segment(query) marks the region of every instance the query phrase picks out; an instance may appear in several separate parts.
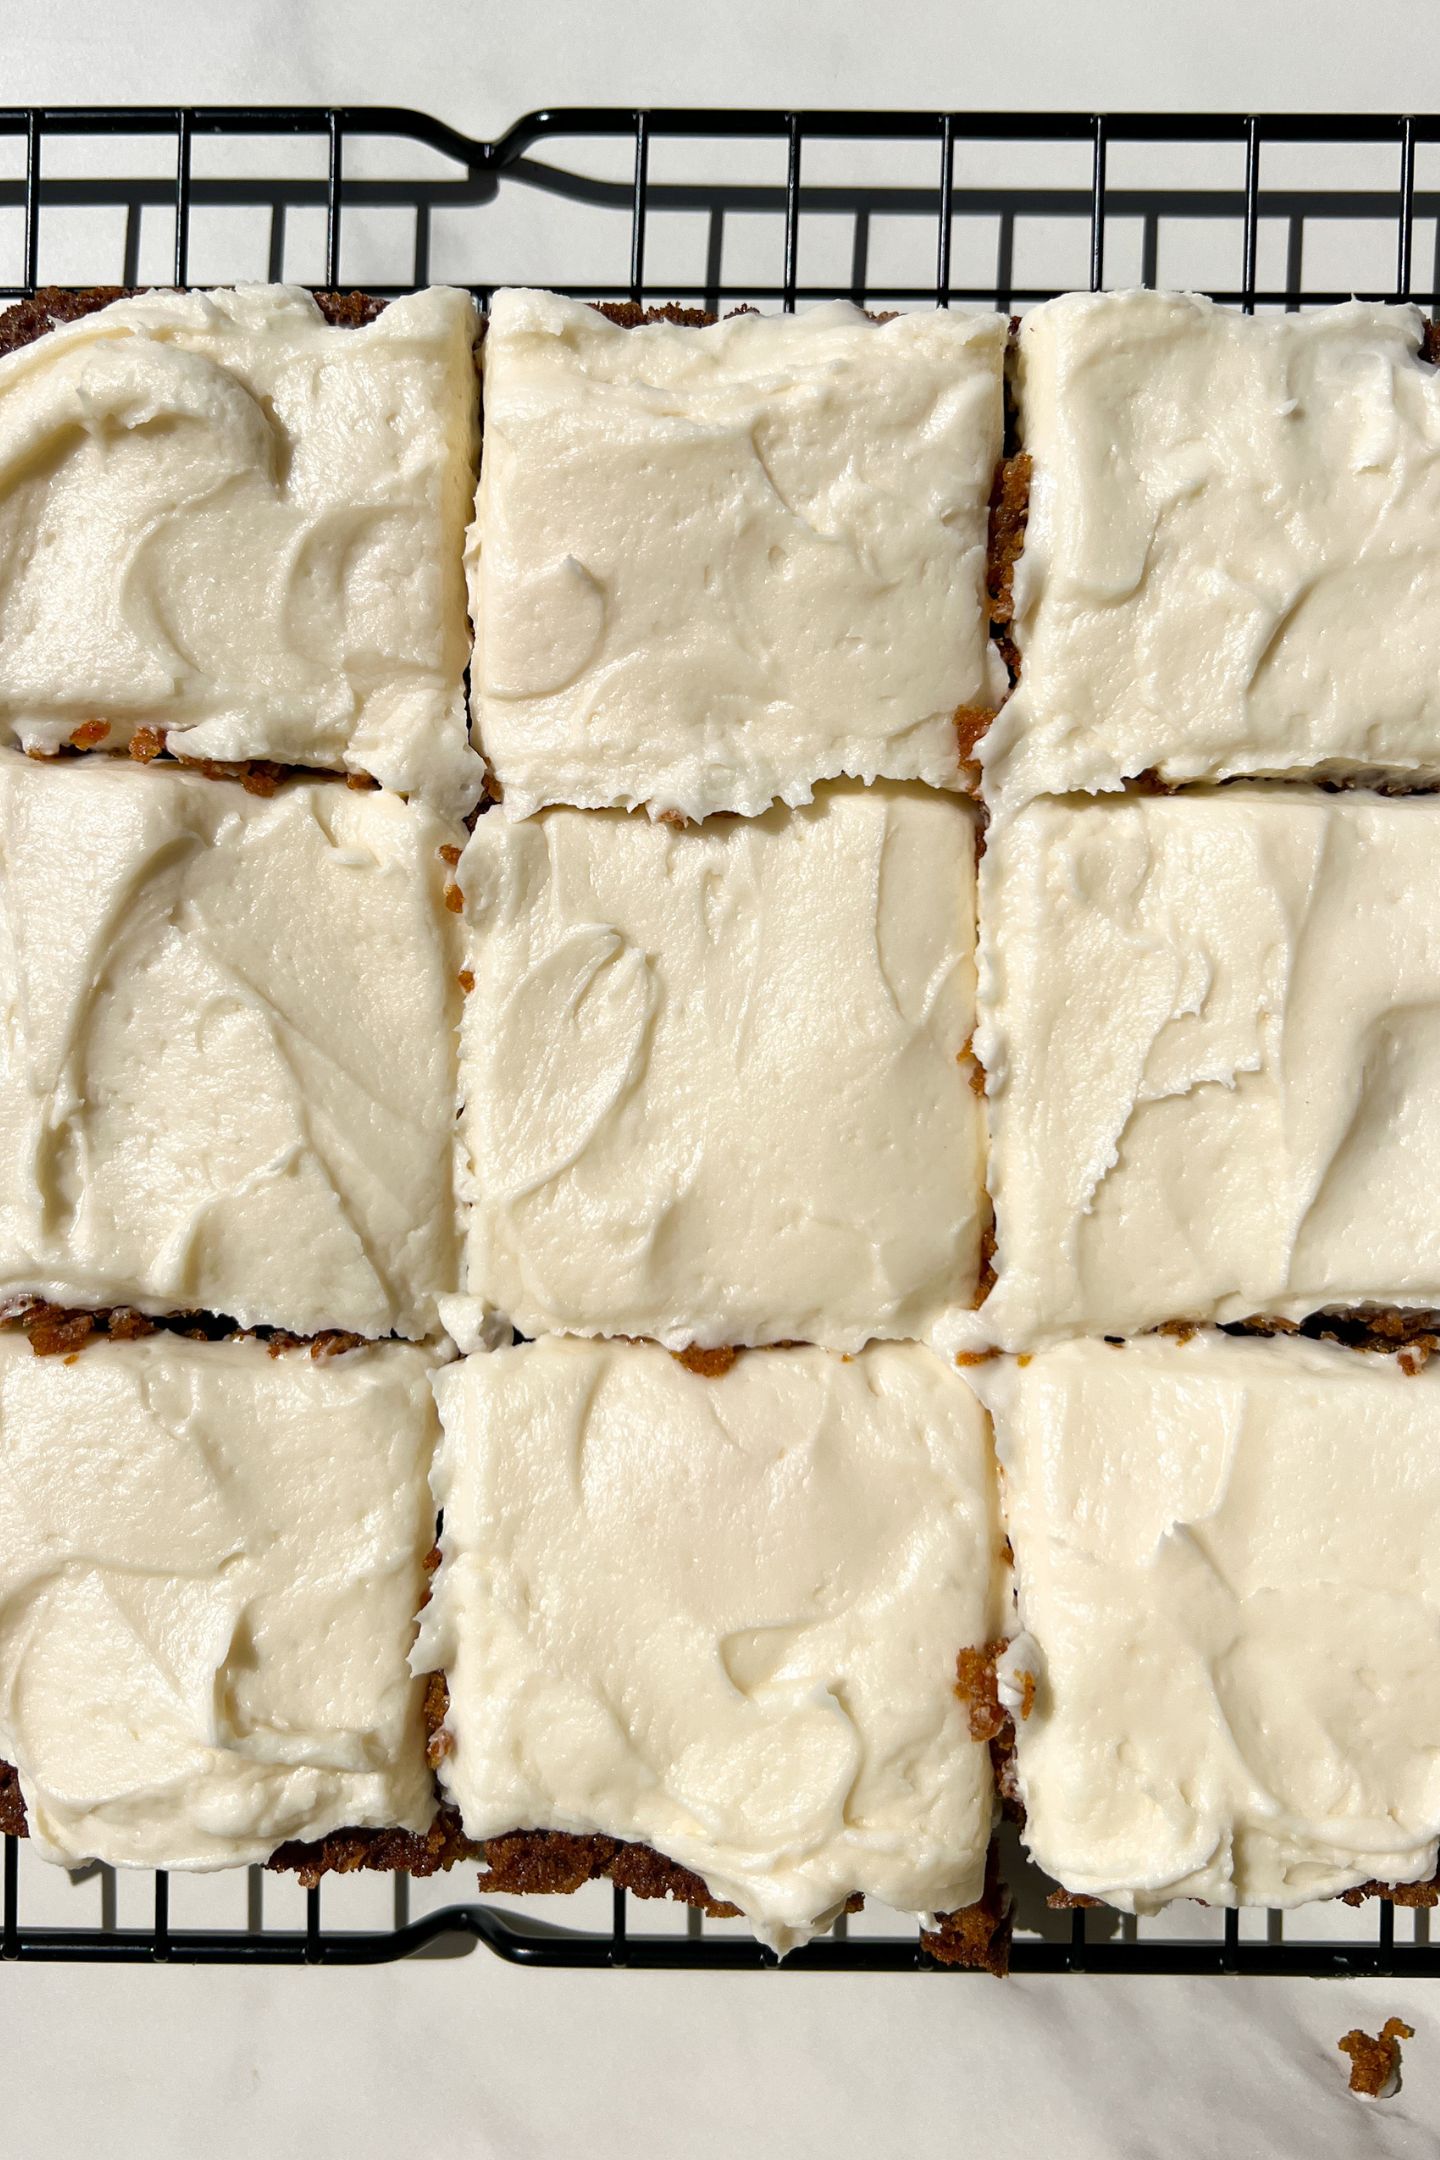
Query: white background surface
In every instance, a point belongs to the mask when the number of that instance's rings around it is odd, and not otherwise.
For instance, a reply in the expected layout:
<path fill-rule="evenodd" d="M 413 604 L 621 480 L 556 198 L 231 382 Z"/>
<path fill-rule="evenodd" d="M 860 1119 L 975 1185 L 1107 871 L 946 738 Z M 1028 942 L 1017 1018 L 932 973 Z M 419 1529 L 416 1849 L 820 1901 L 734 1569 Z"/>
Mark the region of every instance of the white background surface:
<path fill-rule="evenodd" d="M 0 1969 L 0 2148 L 10 2160 L 144 2154 L 150 2160 L 306 2155 L 631 2156 L 949 2154 L 1094 2156 L 1421 2155 L 1440 2143 L 1440 1985 L 1063 1980 L 994 1982 L 980 1976 L 582 1975 L 514 1972 L 482 1953 L 367 1972 Z M 1433 109 L 1440 100 L 1440 19 L 1414 0 L 1014 0 L 1010 8 L 962 0 L 621 0 L 471 0 L 208 0 L 35 0 L 4 19 L 0 95 L 8 103 L 301 101 L 409 103 L 487 135 L 534 106 L 572 102 L 1154 108 Z M 1349 2097 L 1336 2039 L 1356 2022 L 1374 2031 L 1390 2013 L 1414 2023 L 1401 2096 L 1373 2108 Z"/>

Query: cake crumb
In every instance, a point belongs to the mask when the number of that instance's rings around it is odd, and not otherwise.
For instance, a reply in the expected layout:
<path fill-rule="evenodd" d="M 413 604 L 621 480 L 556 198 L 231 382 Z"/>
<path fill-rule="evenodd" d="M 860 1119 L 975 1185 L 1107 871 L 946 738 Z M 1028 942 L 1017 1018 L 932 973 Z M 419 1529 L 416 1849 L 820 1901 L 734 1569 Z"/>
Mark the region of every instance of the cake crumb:
<path fill-rule="evenodd" d="M 69 738 L 70 745 L 78 749 L 92 748 L 105 741 L 110 731 L 110 724 L 103 719 L 93 718 L 79 724 L 72 732 Z"/>
<path fill-rule="evenodd" d="M 712 1379 L 722 1377 L 735 1365 L 739 1353 L 734 1347 L 724 1346 L 707 1349 L 693 1343 L 682 1351 L 671 1353 L 678 1363 L 691 1373 L 701 1377 Z"/>
<path fill-rule="evenodd" d="M 980 1240 L 976 1289 L 971 1308 L 978 1310 L 984 1303 L 994 1286 L 996 1278 L 995 1259 L 996 1243 L 993 1221 L 982 1229 Z"/>
<path fill-rule="evenodd" d="M 352 1331 L 330 1329 L 316 1334 L 310 1343 L 310 1355 L 313 1362 L 324 1362 L 365 1346 L 365 1337 Z"/>
<path fill-rule="evenodd" d="M 1414 2038 L 1414 2029 L 1397 2017 L 1390 2017 L 1377 2037 L 1355 2028 L 1337 2042 L 1338 2050 L 1350 2058 L 1349 2089 L 1353 2092 L 1374 2099 L 1386 2097 L 1398 2089 L 1401 2060 L 1400 2040 Z"/>
<path fill-rule="evenodd" d="M 1006 1723 L 1006 1714 L 999 1700 L 996 1661 L 1005 1646 L 1003 1642 L 996 1641 L 981 1647 L 962 1648 L 957 1657 L 954 1693 L 967 1708 L 970 1738 L 977 1743 L 987 1743 L 1001 1733 Z"/>
<path fill-rule="evenodd" d="M 983 708 L 960 706 L 955 709 L 954 720 L 959 758 L 962 765 L 973 762 L 973 754 L 978 744 L 988 730 L 994 718 L 993 712 Z"/>
<path fill-rule="evenodd" d="M 166 738 L 165 732 L 159 728 L 146 726 L 136 729 L 131 736 L 128 748 L 130 757 L 136 761 L 144 763 L 152 761 L 164 751 Z"/>
<path fill-rule="evenodd" d="M 20 1323 L 27 1336 L 32 1352 L 38 1356 L 63 1355 L 78 1351 L 95 1330 L 95 1317 L 88 1312 L 73 1311 L 42 1304 L 22 1317 Z"/>

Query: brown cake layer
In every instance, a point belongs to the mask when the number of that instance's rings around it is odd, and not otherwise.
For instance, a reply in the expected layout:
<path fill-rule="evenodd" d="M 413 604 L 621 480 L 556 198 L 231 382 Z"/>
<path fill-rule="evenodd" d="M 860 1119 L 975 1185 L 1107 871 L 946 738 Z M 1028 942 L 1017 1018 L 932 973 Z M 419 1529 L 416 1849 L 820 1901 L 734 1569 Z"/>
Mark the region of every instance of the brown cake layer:
<path fill-rule="evenodd" d="M 645 306 L 633 301 L 591 303 L 595 310 L 617 326 L 628 329 L 661 322 L 690 327 L 712 326 L 719 318 L 708 310 L 669 303 L 657 306 Z"/>
<path fill-rule="evenodd" d="M 1013 1923 L 1010 1898 L 999 1872 L 998 1850 L 992 1842 L 987 1858 L 984 1888 L 978 1902 L 937 1918 L 935 1930 L 921 1930 L 921 1945 L 931 1957 L 942 1964 L 987 1971 L 1000 1978 L 1008 1973 Z"/>
<path fill-rule="evenodd" d="M 26 346 L 56 327 L 78 320 L 119 300 L 150 290 L 171 290 L 175 288 L 100 286 L 78 289 L 50 286 L 39 288 L 33 297 L 19 301 L 0 312 L 0 356 Z M 320 311 L 332 325 L 344 328 L 362 327 L 375 320 L 388 304 L 385 299 L 357 291 L 345 292 L 325 290 L 312 294 Z"/>
<path fill-rule="evenodd" d="M 62 1307 L 24 1293 L 0 1305 L 0 1331 L 24 1332 L 35 1354 L 73 1356 L 94 1340 L 133 1341 L 163 1330 L 190 1340 L 230 1341 L 253 1340 L 265 1343 L 272 1358 L 304 1348 L 317 1363 L 363 1346 L 367 1338 L 349 1331 L 329 1330 L 305 1337 L 277 1327 L 242 1328 L 226 1316 L 190 1311 L 151 1316 L 127 1306 L 94 1310 Z"/>
<path fill-rule="evenodd" d="M 1359 1907 L 1369 1899 L 1380 1898 L 1400 1908 L 1433 1909 L 1440 1901 L 1440 1873 L 1427 1879 L 1407 1884 L 1385 1884 L 1373 1880 L 1339 1894 L 1342 1901 L 1353 1907 Z"/>
<path fill-rule="evenodd" d="M 28 1824 L 17 1771 L 10 1765 L 0 1760 L 0 1836 L 27 1837 Z"/>
<path fill-rule="evenodd" d="M 1417 1374 L 1440 1347 L 1440 1314 L 1432 1310 L 1377 1309 L 1344 1313 L 1320 1311 L 1299 1322 L 1262 1314 L 1241 1322 L 1225 1324 L 1221 1331 L 1233 1335 L 1289 1335 L 1330 1342 L 1348 1349 L 1373 1354 L 1398 1354 L 1398 1362 L 1407 1373 Z M 1199 1331 L 1195 1322 L 1167 1322 L 1155 1331 L 1185 1341 Z"/>
<path fill-rule="evenodd" d="M 475 1844 L 465 1839 L 452 1810 L 445 1810 L 424 1837 L 392 1831 L 341 1831 L 312 1844 L 293 1842 L 281 1847 L 267 1864 L 275 1871 L 296 1873 L 305 1887 L 314 1887 L 327 1874 L 369 1869 L 429 1875 L 476 1857 L 482 1862 L 481 1893 L 506 1897 L 573 1894 L 589 1882 L 606 1879 L 640 1899 L 673 1899 L 718 1920 L 741 1917 L 737 1906 L 713 1897 L 701 1877 L 644 1845 L 626 1843 L 607 1836 L 540 1831 L 515 1832 Z M 992 1848 L 981 1901 L 940 1918 L 936 1929 L 922 1934 L 925 1949 L 939 1961 L 1002 1973 L 1008 1969 L 1011 1912 Z M 846 1912 L 858 1911 L 864 1901 L 857 1893 L 846 1902 Z"/>
<path fill-rule="evenodd" d="M 986 589 L 987 610 L 992 632 L 1014 683 L 1019 677 L 1022 659 L 1011 635 L 1014 610 L 1013 588 L 1015 565 L 1023 549 L 1029 507 L 1033 462 L 1028 452 L 1018 451 L 1003 458 L 997 469 L 990 501 L 988 535 Z"/>
<path fill-rule="evenodd" d="M 415 1833 L 398 1830 L 341 1829 L 316 1842 L 289 1840 L 276 1849 L 266 1864 L 271 1871 L 295 1873 L 305 1888 L 315 1888 L 326 1874 L 346 1875 L 357 1871 L 401 1873 L 423 1878 L 445 1871 L 458 1862 L 474 1859 L 479 1849 L 463 1835 L 456 1812 L 442 1808 L 427 1832 Z"/>

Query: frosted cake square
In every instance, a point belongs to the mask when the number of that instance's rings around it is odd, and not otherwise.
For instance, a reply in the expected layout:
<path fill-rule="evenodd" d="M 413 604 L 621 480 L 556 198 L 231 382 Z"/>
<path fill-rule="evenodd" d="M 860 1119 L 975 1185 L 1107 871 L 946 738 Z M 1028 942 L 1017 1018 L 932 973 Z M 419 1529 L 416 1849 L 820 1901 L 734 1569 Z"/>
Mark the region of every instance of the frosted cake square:
<path fill-rule="evenodd" d="M 436 1431 L 429 1352 L 405 1345 L 370 1346 L 320 1363 L 299 1351 L 275 1358 L 259 1342 L 196 1343 L 162 1332 L 140 1341 L 94 1343 L 73 1359 L 35 1357 L 19 1336 L 0 1337 L 0 1757 L 17 1765 L 33 1843 L 43 1857 L 72 1866 L 95 1860 L 151 1868 L 205 1868 L 263 1861 L 284 1839 L 320 1837 L 343 1825 L 427 1828 L 435 1811 L 420 1688 L 407 1667 L 436 1521 L 427 1483 Z"/>
<path fill-rule="evenodd" d="M 1141 1912 L 1182 1896 L 1222 1905 L 1295 1906 L 1373 1880 L 1402 1883 L 1434 1874 L 1440 1810 L 1440 1369 L 1309 1342 L 1200 1335 L 1186 1341 L 1078 1342 L 977 1367 L 969 1377 L 994 1416 L 1006 1529 L 1013 1546 L 1019 1629 L 1000 1670 L 1016 1719 L 1016 1762 L 1031 1855 L 1068 1890 Z"/>
<path fill-rule="evenodd" d="M 477 637 L 473 691 L 477 733 L 508 814 L 525 815 L 542 805 L 637 806 L 698 817 L 807 801 L 817 780 L 846 775 L 959 787 L 978 716 L 1000 702 L 1008 677 L 989 639 L 985 597 L 988 503 L 1002 444 L 1003 318 L 930 310 L 875 323 L 844 301 L 788 317 L 742 313 L 705 327 L 663 322 L 622 329 L 593 309 L 543 292 L 503 291 L 494 296 L 484 345 L 485 441 L 469 572 Z"/>
<path fill-rule="evenodd" d="M 60 325 L 0 358 L 0 729 L 29 749 L 52 750 L 73 739 L 120 747 L 143 730 L 177 754 L 223 761 L 258 759 L 358 771 L 463 812 L 478 794 L 482 768 L 467 743 L 463 682 L 470 640 L 461 559 L 477 450 L 476 315 L 468 294 L 437 288 L 395 300 L 364 327 L 336 327 L 299 287 L 244 286 L 212 292 L 136 294 Z"/>
<path fill-rule="evenodd" d="M 436 1326 L 437 1296 L 453 1288 L 459 1266 L 453 1171 L 458 953 L 441 848 L 457 851 L 464 835 L 418 804 L 329 782 L 289 783 L 268 800 L 196 774 L 101 757 L 49 765 L 1 752 L 0 785 L 0 1297 L 33 1294 L 66 1305 L 212 1310 L 249 1325 L 421 1336 Z"/>
<path fill-rule="evenodd" d="M 416 1653 L 417 1670 L 444 1670 L 450 1695 L 440 1779 L 473 1839 L 529 1828 L 605 1834 L 643 1843 L 700 1876 L 714 1898 L 736 1904 L 764 1939 L 783 1951 L 825 1925 L 857 1889 L 906 1911 L 945 1912 L 980 1898 L 993 1811 L 990 1761 L 956 1689 L 958 1654 L 991 1642 L 1002 1607 L 1000 1544 L 985 1416 L 955 1368 L 919 1347 L 880 1345 L 851 1360 L 810 1348 L 745 1353 L 717 1377 L 701 1377 L 655 1346 L 552 1339 L 470 1358 L 436 1377 L 444 1435 L 434 1486 L 444 1517 L 442 1561 Z"/>
<path fill-rule="evenodd" d="M 498 1313 L 525 1333 L 648 1335 L 675 1349 L 795 1339 L 855 1350 L 871 1337 L 920 1337 L 968 1312 L 977 1293 L 984 1223 L 982 1122 L 972 1063 L 975 815 L 959 798 L 919 789 L 835 784 L 802 809 L 678 830 L 636 814 L 550 810 L 522 823 L 482 817 L 456 873 L 466 903 L 474 993 L 467 999 L 461 1042 L 469 1319 L 448 1315 L 457 1336 Z"/>
<path fill-rule="evenodd" d="M 996 1213 L 996 1285 L 978 1317 L 990 1341 L 1020 1350 L 1070 1334 L 1131 1334 L 1168 1320 L 1299 1319 L 1322 1308 L 1440 1306 L 1440 923 L 1433 901 L 1440 869 L 1440 800 L 1241 786 L 1180 796 L 1035 803 L 991 826 L 981 876 L 980 1055 L 988 1076 L 989 1186 Z"/>
<path fill-rule="evenodd" d="M 1020 329 L 1017 389 L 1021 436 L 1032 463 L 1028 525 L 1013 588 L 1021 686 L 981 746 L 987 799 L 1006 804 L 1044 792 L 1108 790 L 1148 770 L 1173 783 L 1248 774 L 1440 776 L 1440 382 L 1423 352 L 1424 322 L 1416 309 L 1365 304 L 1249 316 L 1189 294 L 1069 295 L 1031 311 Z"/>

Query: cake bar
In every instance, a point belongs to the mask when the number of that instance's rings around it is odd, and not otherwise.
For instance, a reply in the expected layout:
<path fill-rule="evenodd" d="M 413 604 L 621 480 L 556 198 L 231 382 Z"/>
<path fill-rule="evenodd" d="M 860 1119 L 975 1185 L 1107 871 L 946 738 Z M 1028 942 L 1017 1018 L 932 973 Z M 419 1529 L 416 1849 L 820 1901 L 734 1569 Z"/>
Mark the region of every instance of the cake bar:
<path fill-rule="evenodd" d="M 1000 1597 L 999 1535 L 984 1419 L 962 1377 L 924 1348 L 880 1345 L 851 1360 L 811 1348 L 745 1353 L 714 1379 L 695 1374 L 656 1346 L 554 1339 L 469 1358 L 436 1376 L 444 1439 L 434 1475 L 444 1554 L 415 1655 L 417 1670 L 444 1669 L 450 1691 L 440 1781 L 476 1840 L 535 1829 L 642 1842 L 699 1877 L 714 1900 L 737 1907 L 777 1951 L 806 1940 L 860 1890 L 908 1912 L 949 1912 L 981 1897 L 993 1806 L 989 1759 L 955 1690 L 958 1652 L 995 1636 Z"/>
<path fill-rule="evenodd" d="M 1021 686 L 981 746 L 987 800 L 1006 806 L 1045 792 L 1110 790 L 1148 770 L 1173 783 L 1247 774 L 1440 776 L 1440 384 L 1422 352 L 1424 324 L 1416 309 L 1353 303 L 1325 310 L 1247 315 L 1190 295 L 1135 292 L 1067 296 L 1033 310 L 1020 328 L 1018 426 L 1033 468 L 1026 544 L 1016 573 L 1014 635 L 1021 654 Z"/>
<path fill-rule="evenodd" d="M 446 1311 L 456 1337 L 496 1312 L 524 1332 L 645 1335 L 678 1349 L 797 1339 L 853 1351 L 872 1337 L 918 1337 L 974 1303 L 984 1216 L 981 1109 L 972 1082 L 975 815 L 967 803 L 935 791 L 837 783 L 800 810 L 682 830 L 632 814 L 549 810 L 522 824 L 482 817 L 457 872 L 473 940 L 461 1050 L 471 1322 Z"/>
<path fill-rule="evenodd" d="M 163 734 L 172 753 L 222 761 L 259 759 L 364 772 L 399 790 L 425 793 L 457 815 L 474 802 L 484 774 L 466 739 L 463 680 L 469 642 L 461 555 L 477 453 L 476 313 L 467 294 L 438 288 L 401 298 L 356 328 L 330 321 L 300 288 L 244 286 L 229 291 L 137 293 L 57 326 L 0 356 L 0 730 L 34 752 Z"/>
<path fill-rule="evenodd" d="M 996 1213 L 996 1285 L 979 1317 L 991 1342 L 1021 1350 L 1071 1334 L 1132 1334 L 1168 1320 L 1300 1319 L 1321 1308 L 1440 1306 L 1440 801 L 1247 785 L 1174 797 L 1133 796 L 1088 803 L 1038 801 L 991 827 L 982 866 L 979 1052 L 988 1078 L 989 1182 Z"/>
<path fill-rule="evenodd" d="M 345 1824 L 426 1831 L 436 1810 L 422 1719 L 422 1689 L 407 1668 L 435 1520 L 427 1483 L 435 1432 L 430 1352 L 402 1345 L 370 1346 L 329 1361 L 270 1356 L 259 1343 L 194 1343 L 159 1334 L 143 1341 L 96 1343 L 72 1361 L 36 1358 L 17 1336 L 0 1337 L 0 1758 L 16 1765 L 33 1843 L 43 1857 L 71 1866 L 94 1860 L 153 1868 L 206 1868 L 262 1861 L 287 1838 L 317 1838 Z"/>
<path fill-rule="evenodd" d="M 465 835 L 416 803 L 323 781 L 288 784 L 268 800 L 190 772 L 101 757 L 49 765 L 0 753 L 0 1298 L 41 1297 L 63 1306 L 201 1309 L 309 1334 L 331 1329 L 419 1337 L 436 1327 L 437 1300 L 459 1271 L 453 1176 L 458 951 L 441 848 L 456 852 Z"/>
<path fill-rule="evenodd" d="M 875 322 L 844 301 L 778 318 L 743 312 L 704 327 L 662 320 L 623 328 L 593 309 L 543 292 L 502 291 L 493 298 L 484 349 L 485 443 L 469 570 L 477 644 L 472 697 L 481 746 L 507 813 L 521 817 L 546 804 L 648 807 L 695 817 L 808 801 L 817 780 L 850 774 L 960 787 L 974 732 L 1006 692 L 1006 670 L 989 640 L 985 593 L 988 501 L 1002 444 L 1003 317 L 932 311 Z"/>
<path fill-rule="evenodd" d="M 1399 1359 L 1308 1342 L 1199 1336 L 1186 1341 L 1074 1342 L 1022 1359 L 983 1363 L 970 1378 L 993 1413 L 1021 1627 L 1002 1664 L 1002 1683 L 1016 1714 L 1016 1763 L 1032 1857 L 1070 1892 L 1141 1912 L 1182 1896 L 1217 1905 L 1295 1906 L 1371 1880 L 1402 1884 L 1434 1875 L 1440 1805 L 1440 1366 L 1413 1372 Z"/>

